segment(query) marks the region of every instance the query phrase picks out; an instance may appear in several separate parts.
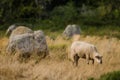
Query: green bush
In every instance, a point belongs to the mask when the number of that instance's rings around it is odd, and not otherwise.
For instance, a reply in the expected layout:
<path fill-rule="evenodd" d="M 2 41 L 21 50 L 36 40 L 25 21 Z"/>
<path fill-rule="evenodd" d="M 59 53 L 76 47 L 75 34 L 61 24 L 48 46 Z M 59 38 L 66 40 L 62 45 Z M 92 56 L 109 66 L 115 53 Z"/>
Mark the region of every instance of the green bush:
<path fill-rule="evenodd" d="M 99 80 L 120 80 L 120 71 L 113 71 L 115 72 L 110 72 L 106 74 L 102 75 L 101 76 Z"/>
<path fill-rule="evenodd" d="M 71 24 L 75 22 L 76 22 L 77 18 L 77 14 L 78 16 L 77 11 L 75 7 L 73 2 L 71 2 L 73 1 L 69 2 L 64 6 L 59 6 L 54 9 L 51 13 L 51 17 L 50 18 L 54 23 L 56 27 L 62 27 L 63 29 L 64 25 L 66 25 Z"/>
<path fill-rule="evenodd" d="M 88 80 L 120 80 L 120 71 L 113 71 L 115 72 L 111 72 L 101 75 L 99 79 L 95 79 L 91 77 L 92 78 L 88 78 Z"/>

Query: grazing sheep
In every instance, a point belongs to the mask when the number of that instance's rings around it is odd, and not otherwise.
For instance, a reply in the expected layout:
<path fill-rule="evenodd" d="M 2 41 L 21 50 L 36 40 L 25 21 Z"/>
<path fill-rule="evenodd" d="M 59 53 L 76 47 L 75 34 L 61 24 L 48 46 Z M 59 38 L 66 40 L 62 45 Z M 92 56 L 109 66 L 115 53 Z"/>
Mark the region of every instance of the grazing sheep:
<path fill-rule="evenodd" d="M 72 43 L 71 48 L 70 59 L 72 60 L 73 64 L 75 64 L 77 67 L 79 58 L 85 58 L 87 60 L 87 64 L 89 64 L 89 60 L 92 60 L 93 65 L 94 64 L 94 60 L 95 60 L 99 63 L 102 64 L 102 57 L 98 52 L 95 46 L 91 44 L 84 42 L 76 41 Z"/>

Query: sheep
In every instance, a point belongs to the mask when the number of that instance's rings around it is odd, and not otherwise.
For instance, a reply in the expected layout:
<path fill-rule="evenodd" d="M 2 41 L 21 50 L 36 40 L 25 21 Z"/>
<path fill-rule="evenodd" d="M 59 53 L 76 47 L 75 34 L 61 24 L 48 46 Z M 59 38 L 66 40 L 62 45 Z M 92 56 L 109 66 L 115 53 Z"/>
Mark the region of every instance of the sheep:
<path fill-rule="evenodd" d="M 87 64 L 89 64 L 89 60 L 92 60 L 93 65 L 94 64 L 94 60 L 95 60 L 99 63 L 102 64 L 102 57 L 98 52 L 95 46 L 92 44 L 85 42 L 78 41 L 74 41 L 71 46 L 70 54 L 69 58 L 70 56 L 70 60 L 72 60 L 74 66 L 75 63 L 75 66 L 78 66 L 78 62 L 79 58 L 83 58 L 87 60 Z"/>

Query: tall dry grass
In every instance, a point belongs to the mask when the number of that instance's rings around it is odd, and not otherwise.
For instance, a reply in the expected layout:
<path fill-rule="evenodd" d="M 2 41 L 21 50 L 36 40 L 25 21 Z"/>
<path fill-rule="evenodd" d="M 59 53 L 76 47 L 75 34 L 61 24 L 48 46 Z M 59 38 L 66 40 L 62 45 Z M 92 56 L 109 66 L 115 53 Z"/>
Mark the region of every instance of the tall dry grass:
<path fill-rule="evenodd" d="M 80 36 L 80 41 L 82 41 L 89 42 L 93 44 L 97 47 L 99 52 L 103 57 L 103 64 L 99 64 L 95 62 L 95 64 L 94 65 L 90 64 L 86 64 L 86 60 L 82 59 L 79 60 L 79 64 L 78 67 L 74 67 L 67 57 L 67 52 L 70 52 L 66 50 L 68 49 L 74 39 L 72 40 L 65 40 L 60 37 L 60 36 L 53 40 L 48 37 L 47 40 L 48 45 L 50 53 L 50 58 L 46 58 L 41 60 L 40 62 L 36 64 L 35 61 L 35 59 L 30 59 L 26 64 L 25 62 L 21 63 L 15 59 L 14 60 L 14 56 L 12 56 L 5 54 L 5 46 L 7 45 L 8 39 L 6 38 L 1 38 L 0 41 L 0 80 L 86 80 L 90 77 L 93 77 L 98 78 L 102 74 L 113 71 L 120 70 L 120 59 L 119 61 L 120 55 L 120 40 L 119 40 L 115 38 L 100 37 L 94 36 Z"/>

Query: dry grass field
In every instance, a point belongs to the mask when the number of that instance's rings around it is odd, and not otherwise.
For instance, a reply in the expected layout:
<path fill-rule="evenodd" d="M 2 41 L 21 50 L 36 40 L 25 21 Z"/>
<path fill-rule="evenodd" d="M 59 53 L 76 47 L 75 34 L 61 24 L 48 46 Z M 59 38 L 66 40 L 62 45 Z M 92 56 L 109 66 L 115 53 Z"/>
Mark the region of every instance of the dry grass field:
<path fill-rule="evenodd" d="M 72 41 L 73 40 L 65 40 L 60 37 L 58 37 L 54 40 L 52 40 L 48 37 L 47 36 L 47 41 L 50 53 L 50 56 L 51 57 L 40 60 L 39 63 L 34 63 L 36 62 L 36 58 L 35 57 L 30 59 L 26 62 L 22 62 L 22 63 L 15 59 L 13 58 L 16 58 L 12 55 L 9 55 L 5 53 L 5 48 L 7 44 L 8 40 L 6 37 L 2 38 L 0 38 L 0 80 L 86 80 L 90 77 L 99 78 L 100 76 L 101 75 L 108 72 L 120 70 L 120 40 L 115 38 L 102 37 L 94 36 L 81 36 L 80 39 L 80 41 L 84 41 L 89 42 L 93 44 L 97 47 L 99 52 L 103 57 L 103 64 L 98 64 L 96 61 L 94 65 L 93 66 L 90 62 L 89 66 L 84 59 L 81 59 L 80 58 L 78 67 L 74 67 L 71 62 L 72 61 L 69 61 L 67 57 L 69 50 L 68 52 L 68 47 L 69 47 Z"/>

